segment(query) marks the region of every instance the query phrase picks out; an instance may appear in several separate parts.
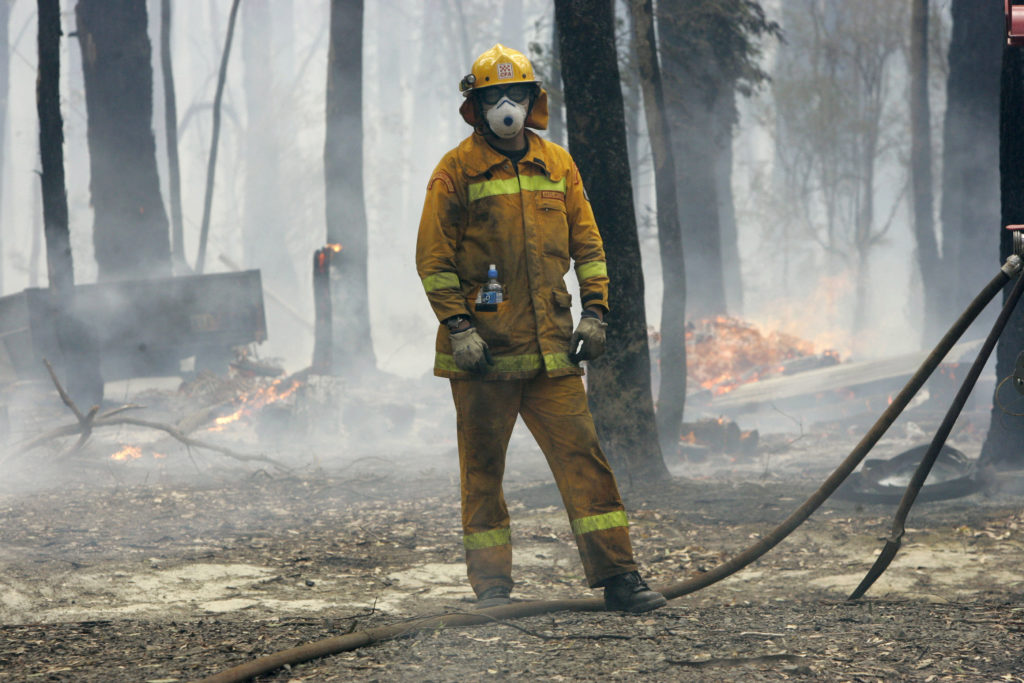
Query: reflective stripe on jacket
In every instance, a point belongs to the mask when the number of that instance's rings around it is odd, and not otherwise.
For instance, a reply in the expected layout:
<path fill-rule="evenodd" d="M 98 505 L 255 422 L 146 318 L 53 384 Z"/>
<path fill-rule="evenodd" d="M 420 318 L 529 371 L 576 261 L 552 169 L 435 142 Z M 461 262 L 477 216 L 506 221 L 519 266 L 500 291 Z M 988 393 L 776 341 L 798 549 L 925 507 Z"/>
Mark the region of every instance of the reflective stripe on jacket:
<path fill-rule="evenodd" d="M 568 151 L 527 131 L 528 150 L 518 165 L 489 146 L 482 136 L 476 132 L 443 157 L 430 179 L 417 239 L 416 264 L 427 296 L 439 321 L 461 314 L 469 316 L 489 346 L 495 365 L 484 379 L 526 378 L 544 369 L 549 376 L 583 373 L 567 356 L 572 329 L 571 300 L 563 279 L 574 261 L 583 307 L 597 305 L 608 309 L 608 278 L 602 241 L 578 171 Z M 446 326 L 438 327 L 434 374 L 443 377 L 466 378 L 474 376 L 455 367 Z M 488 265 L 495 264 L 505 297 L 495 311 L 475 311 L 476 295 L 487 278 Z"/>

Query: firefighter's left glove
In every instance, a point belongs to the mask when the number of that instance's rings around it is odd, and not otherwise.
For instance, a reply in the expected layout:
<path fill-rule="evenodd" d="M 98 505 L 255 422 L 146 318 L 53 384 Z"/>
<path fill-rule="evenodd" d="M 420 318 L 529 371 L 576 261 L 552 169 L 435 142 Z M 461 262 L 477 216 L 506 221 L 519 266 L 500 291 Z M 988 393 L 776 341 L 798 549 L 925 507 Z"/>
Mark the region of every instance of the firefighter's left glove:
<path fill-rule="evenodd" d="M 481 338 L 474 326 L 462 331 L 449 334 L 454 361 L 458 369 L 482 374 L 486 373 L 493 363 L 487 343 Z"/>
<path fill-rule="evenodd" d="M 583 360 L 593 360 L 604 354 L 605 350 L 607 324 L 602 322 L 594 313 L 589 315 L 585 312 L 571 338 L 569 353 L 570 360 L 574 363 L 578 363 Z"/>

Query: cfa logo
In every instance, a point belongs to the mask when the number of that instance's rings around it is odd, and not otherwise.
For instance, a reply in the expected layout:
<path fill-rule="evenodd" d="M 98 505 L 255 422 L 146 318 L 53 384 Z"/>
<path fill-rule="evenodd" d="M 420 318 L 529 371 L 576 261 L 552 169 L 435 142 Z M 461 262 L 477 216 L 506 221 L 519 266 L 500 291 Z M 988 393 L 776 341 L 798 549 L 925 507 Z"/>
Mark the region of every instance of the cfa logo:
<path fill-rule="evenodd" d="M 510 63 L 501 63 L 497 65 L 497 76 L 499 80 L 503 80 L 512 79 L 514 76 L 514 66 Z"/>

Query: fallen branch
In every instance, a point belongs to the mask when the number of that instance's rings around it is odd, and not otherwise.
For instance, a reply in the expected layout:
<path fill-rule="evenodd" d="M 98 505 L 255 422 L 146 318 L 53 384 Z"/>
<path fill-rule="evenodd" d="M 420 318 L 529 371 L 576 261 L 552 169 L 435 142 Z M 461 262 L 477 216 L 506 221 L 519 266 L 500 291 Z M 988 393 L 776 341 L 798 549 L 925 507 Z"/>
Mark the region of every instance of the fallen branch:
<path fill-rule="evenodd" d="M 118 416 L 125 411 L 143 407 L 133 404 L 126 404 L 99 414 L 99 406 L 93 406 L 87 414 L 83 414 L 64 389 L 50 363 L 44 359 L 45 364 L 58 393 L 65 404 L 74 414 L 77 420 L 77 424 L 64 425 L 51 430 L 31 440 L 22 446 L 21 452 L 27 452 L 55 438 L 79 434 L 79 438 L 74 447 L 67 452 L 64 457 L 74 453 L 81 449 L 91 436 L 95 428 L 107 426 L 130 425 L 163 431 L 187 447 L 209 450 L 243 462 L 262 462 L 270 464 L 284 471 L 290 470 L 287 466 L 267 456 L 240 453 L 229 448 L 193 438 L 180 428 L 169 424 L 138 418 Z"/>
<path fill-rule="evenodd" d="M 100 416 L 92 421 L 89 428 L 89 433 L 97 427 L 128 425 L 150 428 L 165 432 L 185 446 L 213 451 L 242 462 L 265 462 L 285 471 L 291 469 L 282 463 L 267 456 L 240 453 L 229 448 L 190 437 L 179 429 L 172 425 L 138 418 L 124 417 L 113 418 Z M 33 439 L 22 447 L 22 452 L 26 452 L 54 438 L 81 433 L 82 437 L 71 452 L 80 448 L 88 437 L 81 424 L 72 424 L 59 427 Z M 128 407 L 117 408 L 117 412 L 121 412 Z"/>
<path fill-rule="evenodd" d="M 74 402 L 67 393 L 60 382 L 52 366 L 48 360 L 44 358 L 43 362 L 57 390 L 60 397 L 66 406 L 74 413 L 80 424 L 85 422 L 86 418 Z"/>
<path fill-rule="evenodd" d="M 245 462 L 264 462 L 284 470 L 290 470 L 287 466 L 271 458 L 261 455 L 251 455 L 240 453 L 228 448 L 193 438 L 171 425 L 142 419 L 125 417 L 103 423 L 104 425 L 111 424 L 124 424 L 151 428 L 165 432 L 186 446 L 215 451 L 234 459 Z"/>

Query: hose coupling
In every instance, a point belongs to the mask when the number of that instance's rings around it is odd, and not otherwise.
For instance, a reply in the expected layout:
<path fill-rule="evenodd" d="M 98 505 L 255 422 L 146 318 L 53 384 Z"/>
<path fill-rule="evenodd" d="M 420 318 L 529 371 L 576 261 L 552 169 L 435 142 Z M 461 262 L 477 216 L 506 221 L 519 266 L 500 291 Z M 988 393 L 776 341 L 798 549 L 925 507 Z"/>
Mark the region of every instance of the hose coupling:
<path fill-rule="evenodd" d="M 1006 230 L 1010 231 L 1012 236 L 1012 244 L 1011 253 L 1024 257 L 1024 225 L 1020 224 L 1015 224 L 1011 225 L 1007 225 Z"/>
<path fill-rule="evenodd" d="M 1008 256 L 1005 262 L 1001 268 L 1002 272 L 1010 278 L 1015 277 L 1021 270 L 1024 265 L 1024 260 L 1017 254 L 1015 253 Z M 1015 242 L 1017 237 L 1017 233 L 1015 233 Z"/>

